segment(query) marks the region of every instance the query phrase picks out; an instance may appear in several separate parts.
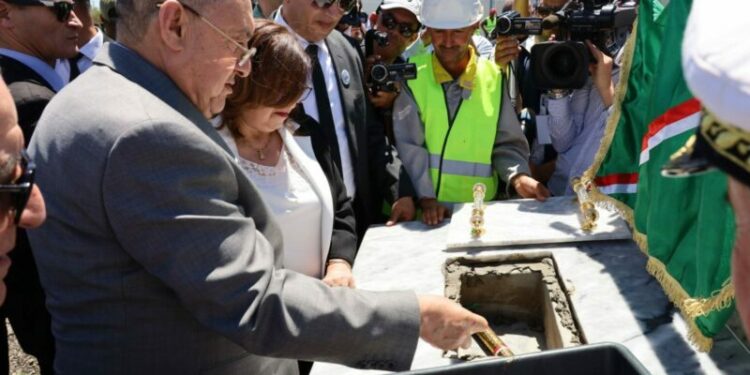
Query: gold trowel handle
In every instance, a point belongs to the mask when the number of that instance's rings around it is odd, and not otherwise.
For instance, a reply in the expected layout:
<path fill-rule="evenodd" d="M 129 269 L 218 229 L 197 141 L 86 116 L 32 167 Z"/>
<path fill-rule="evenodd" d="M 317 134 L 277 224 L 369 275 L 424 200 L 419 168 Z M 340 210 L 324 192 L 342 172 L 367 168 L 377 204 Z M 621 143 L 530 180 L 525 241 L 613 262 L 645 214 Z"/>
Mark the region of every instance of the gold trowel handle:
<path fill-rule="evenodd" d="M 506 344 L 491 330 L 480 332 L 472 335 L 488 356 L 497 356 L 510 357 L 514 355 Z"/>

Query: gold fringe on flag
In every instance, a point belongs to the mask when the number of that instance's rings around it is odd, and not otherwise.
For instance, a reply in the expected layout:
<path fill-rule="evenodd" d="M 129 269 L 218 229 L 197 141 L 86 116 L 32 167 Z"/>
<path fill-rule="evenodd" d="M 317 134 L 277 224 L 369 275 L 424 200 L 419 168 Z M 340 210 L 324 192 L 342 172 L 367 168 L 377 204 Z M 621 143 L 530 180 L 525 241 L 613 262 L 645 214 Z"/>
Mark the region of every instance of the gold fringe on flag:
<path fill-rule="evenodd" d="M 724 283 L 721 289 L 713 292 L 710 298 L 688 298 L 683 302 L 686 313 L 692 317 L 699 317 L 707 315 L 713 311 L 727 308 L 731 306 L 735 296 L 735 289 L 730 277 Z"/>
<path fill-rule="evenodd" d="M 659 282 L 670 301 L 677 306 L 688 325 L 688 339 L 699 351 L 706 352 L 711 350 L 713 343 L 712 339 L 704 335 L 695 323 L 696 318 L 707 315 L 712 312 L 730 306 L 734 297 L 734 288 L 730 279 L 726 281 L 721 289 L 712 293 L 711 297 L 705 298 L 691 298 L 677 280 L 668 273 L 664 264 L 659 260 L 649 255 L 647 237 L 635 229 L 634 213 L 632 209 L 622 202 L 608 196 L 600 191 L 594 182 L 596 174 L 600 168 L 609 150 L 622 114 L 622 104 L 628 87 L 628 83 L 638 30 L 638 24 L 637 19 L 631 34 L 625 46 L 620 80 L 616 90 L 614 103 L 615 107 L 606 124 L 605 133 L 591 166 L 583 173 L 582 182 L 592 188 L 590 193 L 592 200 L 598 204 L 615 210 L 620 213 L 633 232 L 633 239 L 641 250 L 648 258 L 646 269 Z"/>

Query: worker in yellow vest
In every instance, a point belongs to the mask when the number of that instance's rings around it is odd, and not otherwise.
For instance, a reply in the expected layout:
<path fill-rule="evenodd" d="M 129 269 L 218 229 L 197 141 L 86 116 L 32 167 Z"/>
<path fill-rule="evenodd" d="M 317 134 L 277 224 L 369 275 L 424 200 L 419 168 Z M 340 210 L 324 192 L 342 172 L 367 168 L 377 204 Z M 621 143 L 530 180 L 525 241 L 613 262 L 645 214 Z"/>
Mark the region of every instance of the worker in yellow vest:
<path fill-rule="evenodd" d="M 542 184 L 530 177 L 528 164 L 529 148 L 503 83 L 502 75 L 496 63 L 479 58 L 470 41 L 483 16 L 481 0 L 423 0 L 420 17 L 434 45 L 434 52 L 413 56 L 409 61 L 417 65 L 417 78 L 409 81 L 395 101 L 393 110 L 394 130 L 399 155 L 414 185 L 424 222 L 430 225 L 438 224 L 450 213 L 453 203 L 473 201 L 472 186 L 479 181 L 487 186 L 486 199 L 490 200 L 516 193 L 522 197 L 545 200 L 550 193 Z M 500 190 L 503 185 L 508 188 L 504 191 Z"/>
<path fill-rule="evenodd" d="M 497 21 L 497 13 L 495 8 L 491 8 L 488 17 L 482 22 L 480 27 L 484 34 L 484 36 L 494 43 L 495 38 L 492 34 L 496 27 Z"/>

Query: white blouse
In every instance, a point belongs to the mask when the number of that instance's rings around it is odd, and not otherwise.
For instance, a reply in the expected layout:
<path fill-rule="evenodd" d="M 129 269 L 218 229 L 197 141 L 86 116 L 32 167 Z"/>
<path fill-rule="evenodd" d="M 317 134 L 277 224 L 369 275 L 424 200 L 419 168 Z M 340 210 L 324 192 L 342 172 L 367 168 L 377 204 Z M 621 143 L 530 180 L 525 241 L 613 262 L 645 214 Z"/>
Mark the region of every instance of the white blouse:
<path fill-rule="evenodd" d="M 286 146 L 282 144 L 282 150 L 277 166 L 264 166 L 242 158 L 237 151 L 236 143 L 225 128 L 219 131 L 234 150 L 237 159 L 240 166 L 259 191 L 265 202 L 276 218 L 282 233 L 284 248 L 284 267 L 316 278 L 322 278 L 321 269 L 322 257 L 321 248 L 321 215 L 322 205 L 320 200 L 298 163 L 287 150 Z"/>

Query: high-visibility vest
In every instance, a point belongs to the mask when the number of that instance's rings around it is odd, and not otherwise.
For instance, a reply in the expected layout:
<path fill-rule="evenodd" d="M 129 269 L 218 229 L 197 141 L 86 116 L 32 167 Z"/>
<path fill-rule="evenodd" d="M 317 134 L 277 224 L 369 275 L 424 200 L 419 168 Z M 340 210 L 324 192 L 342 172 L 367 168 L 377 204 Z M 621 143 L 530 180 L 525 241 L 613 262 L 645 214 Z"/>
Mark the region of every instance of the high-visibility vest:
<path fill-rule="evenodd" d="M 492 156 L 502 104 L 502 81 L 500 71 L 494 63 L 482 58 L 477 58 L 477 70 L 473 89 L 469 99 L 463 99 L 452 122 L 449 116 L 446 97 L 442 85 L 438 84 L 433 73 L 432 53 L 412 57 L 409 61 L 417 65 L 417 78 L 407 83 L 419 108 L 420 116 L 425 129 L 425 142 L 429 157 L 429 168 L 437 200 L 444 202 L 473 202 L 473 185 L 478 182 L 484 183 L 487 188 L 484 200 L 491 200 L 496 196 L 499 178 L 492 165 Z"/>
<path fill-rule="evenodd" d="M 485 22 L 485 28 L 487 32 L 488 35 L 492 33 L 496 27 L 497 22 L 497 18 L 487 17 L 484 22 Z"/>

